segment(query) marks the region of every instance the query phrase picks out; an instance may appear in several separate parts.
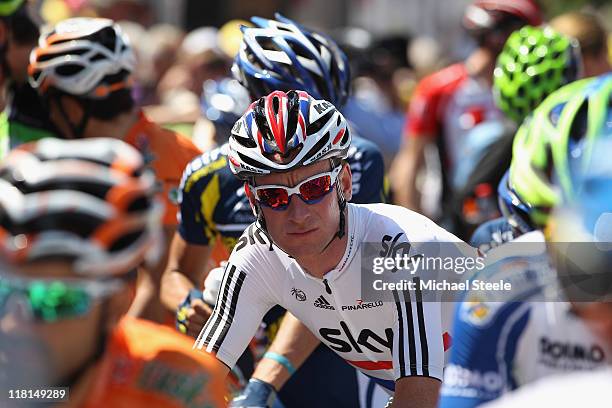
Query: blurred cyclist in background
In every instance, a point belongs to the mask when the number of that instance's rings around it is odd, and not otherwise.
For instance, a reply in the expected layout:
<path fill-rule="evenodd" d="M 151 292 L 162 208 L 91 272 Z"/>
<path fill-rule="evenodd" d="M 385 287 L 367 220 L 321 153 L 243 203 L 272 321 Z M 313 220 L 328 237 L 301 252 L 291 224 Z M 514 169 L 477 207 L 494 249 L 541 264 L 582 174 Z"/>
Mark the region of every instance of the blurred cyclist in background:
<path fill-rule="evenodd" d="M 232 128 L 235 122 L 248 107 L 250 103 L 250 98 L 247 90 L 236 80 L 232 78 L 224 78 L 218 81 L 212 80 L 204 81 L 200 103 L 201 117 L 195 122 L 192 139 L 204 151 L 220 146 L 226 143 Z"/>
<path fill-rule="evenodd" d="M 609 58 L 608 35 L 608 31 L 600 19 L 595 14 L 577 11 L 563 14 L 551 20 L 550 24 L 552 28 L 559 32 L 577 40 L 580 45 L 584 71 L 584 77 L 588 77 L 597 76 L 608 72 L 612 69 Z"/>
<path fill-rule="evenodd" d="M 558 283 L 564 295 L 571 303 L 571 311 L 575 318 L 587 326 L 597 339 L 607 357 L 612 355 L 612 275 L 609 266 L 612 261 L 612 163 L 609 156 L 612 151 L 612 132 L 607 137 L 597 139 L 592 147 L 590 163 L 585 166 L 579 155 L 577 165 L 569 165 L 576 188 L 573 197 L 555 208 L 546 231 L 546 240 L 557 275 Z M 528 385 L 486 406 L 500 408 L 532 406 L 553 406 L 561 408 L 570 408 L 579 405 L 605 408 L 612 397 L 612 391 L 609 386 L 612 382 L 612 361 L 609 357 L 607 363 L 597 369 L 549 377 Z M 608 120 L 612 110 L 608 109 Z"/>
<path fill-rule="evenodd" d="M 29 6 L 25 0 L 0 0 L 0 80 L 7 92 L 5 100 L 2 105 L 3 111 L 0 117 L 0 159 L 4 155 L 9 146 L 15 146 L 28 141 L 55 135 L 55 129 L 48 119 L 48 113 L 46 107 L 41 101 L 37 93 L 29 84 L 27 70 L 30 52 L 36 45 L 39 35 L 39 20 L 35 14 L 33 7 Z"/>
<path fill-rule="evenodd" d="M 550 27 L 537 27 L 525 26 L 511 35 L 498 58 L 494 74 L 494 86 L 495 102 L 505 115 L 517 125 L 521 124 L 549 94 L 566 84 L 581 78 L 582 64 L 579 45 L 577 41 L 555 31 Z M 515 140 L 514 132 L 505 135 L 483 153 L 483 157 L 475 163 L 467 164 L 474 167 L 470 174 L 462 174 L 468 178 L 463 189 L 455 193 L 453 199 L 453 207 L 457 222 L 469 234 L 478 226 L 471 239 L 471 244 L 485 251 L 520 235 L 520 231 L 514 230 L 505 217 L 493 218 L 500 216 L 493 187 L 506 182 L 503 178 L 512 160 L 512 145 Z M 483 196 L 482 191 L 488 188 L 489 196 Z M 503 187 L 499 187 L 498 192 L 506 191 Z M 530 51 L 526 53 L 520 51 L 525 49 Z M 499 197 L 510 201 L 509 197 Z"/>
<path fill-rule="evenodd" d="M 531 0 L 506 1 L 502 0 L 475 0 L 465 10 L 463 24 L 467 31 L 476 42 L 477 47 L 464 62 L 452 65 L 426 77 L 418 84 L 408 110 L 402 150 L 398 153 L 390 172 L 391 186 L 396 203 L 420 211 L 421 207 L 417 176 L 423 167 L 426 147 L 433 144 L 437 145 L 441 167 L 442 192 L 441 203 L 442 214 L 446 215 L 452 189 L 451 183 L 457 164 L 470 158 L 458 154 L 468 132 L 481 123 L 503 121 L 502 113 L 494 106 L 491 88 L 496 58 L 509 35 L 515 30 L 527 24 L 538 26 L 542 21 L 541 13 L 536 3 Z"/>
<path fill-rule="evenodd" d="M 112 137 L 124 140 L 141 152 L 145 159 L 145 163 L 153 169 L 162 189 L 162 198 L 165 204 L 164 223 L 165 249 L 176 229 L 176 216 L 179 184 L 182 171 L 189 161 L 201 152 L 190 140 L 177 133 L 163 129 L 151 122 L 135 105 L 131 92 L 131 74 L 134 68 L 135 60 L 129 44 L 117 25 L 110 20 L 94 18 L 73 18 L 61 22 L 40 37 L 38 47 L 32 51 L 29 70 L 31 83 L 39 92 L 49 107 L 50 117 L 57 128 L 60 137 L 67 139 L 98 137 Z M 160 322 L 168 319 L 159 299 L 160 280 L 167 261 L 167 250 L 163 249 L 158 264 L 139 274 L 138 290 L 130 314 Z"/>
<path fill-rule="evenodd" d="M 519 125 L 547 95 L 564 84 L 582 77 L 604 74 L 611 69 L 606 56 L 607 52 L 606 40 L 607 32 L 598 17 L 586 13 L 574 12 L 556 17 L 551 23 L 551 28 L 526 28 L 513 34 L 498 57 L 494 80 L 495 102 L 505 115 Z M 505 132 L 502 137 L 485 149 L 478 161 L 463 161 L 455 176 L 465 180 L 463 188 L 453 194 L 452 206 L 456 221 L 466 233 L 466 238 L 476 225 L 496 215 L 493 188 L 499 184 L 511 161 L 514 132 Z M 510 239 L 517 234 L 503 219 L 495 219 L 480 226 L 471 243 L 482 248 L 495 246 Z M 487 125 L 475 128 L 475 139 L 490 139 L 491 129 Z M 523 47 L 531 51 L 524 54 L 518 52 Z M 469 169 L 474 169 L 470 174 L 466 174 Z M 471 149 L 469 143 L 464 149 Z"/>
<path fill-rule="evenodd" d="M 171 310 L 177 310 L 178 329 L 196 337 L 213 309 L 204 303 L 202 290 L 210 256 L 217 261 L 226 260 L 243 232 L 255 219 L 244 191 L 244 184 L 232 175 L 228 163 L 228 144 L 194 159 L 185 171 L 181 185 L 181 225 L 173 241 L 170 259 L 162 288 L 162 301 Z M 288 91 L 293 88 L 303 90 L 342 106 L 348 95 L 350 77 L 346 57 L 333 41 L 321 33 L 311 31 L 277 14 L 276 21 L 253 17 L 254 28 L 243 28 L 244 36 L 240 51 L 234 60 L 233 75 L 245 86 L 253 99 L 277 89 Z M 293 317 L 286 317 L 286 327 L 278 337 L 281 347 L 271 349 L 258 368 L 258 377 L 261 381 L 249 385 L 247 392 L 265 402 L 272 393 L 273 388 L 280 390 L 293 372 L 316 347 L 315 352 L 280 393 L 281 399 L 289 406 L 355 406 L 359 404 L 355 371 L 326 347 L 317 347 L 319 341 Z M 362 203 L 380 202 L 384 200 L 384 168 L 382 156 L 374 143 L 355 137 L 348 153 L 348 160 L 353 176 L 353 202 Z M 272 310 L 265 318 L 268 341 L 272 340 L 278 330 L 283 311 L 280 307 Z M 322 370 L 335 373 L 324 379 L 317 375 Z M 263 388 L 263 397 L 252 388 Z M 262 386 L 264 380 L 270 381 L 273 385 Z M 249 398 L 239 403 L 254 404 Z M 317 394 L 305 391 L 317 388 Z M 290 366 L 278 362 L 291 361 Z M 211 248 L 220 240 L 221 244 Z"/>
<path fill-rule="evenodd" d="M 114 139 L 96 139 L 71 142 L 48 138 L 13 150 L 0 166 L 0 293 L 0 383 L 3 389 L 58 386 L 69 387 L 69 405 L 75 407 L 219 407 L 225 406 L 224 378 L 219 364 L 211 357 L 192 351 L 192 340 L 166 327 L 125 315 L 132 300 L 138 265 L 155 256 L 161 233 L 162 203 L 156 199 L 155 177 L 147 170 L 140 154 L 124 142 Z"/>
<path fill-rule="evenodd" d="M 508 183 L 501 186 L 508 191 L 501 195 L 509 199 L 500 200 L 505 216 L 524 233 L 512 242 L 497 247 L 487 254 L 487 267 L 472 277 L 492 282 L 503 280 L 512 285 L 512 290 L 504 294 L 489 292 L 468 291 L 456 309 L 450 364 L 446 367 L 440 408 L 474 407 L 545 376 L 572 371 L 591 370 L 612 363 L 612 356 L 600 339 L 594 336 L 577 316 L 571 300 L 557 284 L 558 273 L 551 264 L 550 249 L 546 244 L 543 229 L 552 227 L 550 213 L 554 207 L 573 200 L 576 195 L 589 188 L 593 194 L 599 192 L 600 184 L 582 185 L 575 172 L 591 167 L 595 156 L 608 157 L 612 151 L 595 151 L 604 148 L 610 149 L 612 137 L 612 74 L 573 82 L 551 94 L 535 111 L 531 120 L 525 122 L 516 136 Z M 602 263 L 591 263 L 577 257 L 569 260 L 602 269 Z M 609 230 L 602 229 L 609 237 Z"/>

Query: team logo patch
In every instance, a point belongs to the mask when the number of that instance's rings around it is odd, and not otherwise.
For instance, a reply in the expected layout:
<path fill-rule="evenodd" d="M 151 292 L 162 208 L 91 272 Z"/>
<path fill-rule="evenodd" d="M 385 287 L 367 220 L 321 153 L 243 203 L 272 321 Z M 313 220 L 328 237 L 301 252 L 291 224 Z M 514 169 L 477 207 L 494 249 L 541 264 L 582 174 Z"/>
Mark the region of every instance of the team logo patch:
<path fill-rule="evenodd" d="M 484 326 L 490 322 L 495 315 L 497 310 L 501 307 L 501 302 L 487 302 L 477 297 L 474 297 L 463 302 L 460 307 L 460 315 L 462 320 L 466 321 L 475 326 Z"/>
<path fill-rule="evenodd" d="M 292 288 L 291 291 L 291 293 L 296 299 L 297 300 L 302 302 L 307 300 L 306 294 L 301 290 L 296 288 Z"/>
<path fill-rule="evenodd" d="M 323 295 L 322 295 L 313 302 L 314 306 L 319 308 L 331 310 L 335 310 L 335 308 L 325 299 Z"/>

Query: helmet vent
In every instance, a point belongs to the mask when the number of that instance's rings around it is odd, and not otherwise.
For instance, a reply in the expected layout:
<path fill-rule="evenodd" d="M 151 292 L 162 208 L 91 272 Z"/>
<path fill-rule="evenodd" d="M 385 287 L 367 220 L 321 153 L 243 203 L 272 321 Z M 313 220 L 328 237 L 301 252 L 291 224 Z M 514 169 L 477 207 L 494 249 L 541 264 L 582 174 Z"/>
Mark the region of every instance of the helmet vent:
<path fill-rule="evenodd" d="M 329 121 L 336 111 L 332 109 L 327 113 L 316 121 L 308 126 L 306 131 L 307 135 L 311 135 L 316 133 L 320 131 L 327 122 Z"/>
<path fill-rule="evenodd" d="M 233 136 L 236 141 L 243 146 L 247 148 L 253 148 L 257 147 L 257 143 L 253 140 L 251 138 L 247 138 L 239 136 L 235 134 Z"/>
<path fill-rule="evenodd" d="M 312 157 L 317 154 L 317 152 L 321 151 L 326 144 L 330 141 L 330 136 L 329 132 L 327 132 L 324 137 L 323 137 L 318 141 L 317 142 L 305 156 L 306 157 Z"/>
<path fill-rule="evenodd" d="M 343 145 L 347 143 L 348 142 L 350 133 L 349 132 L 349 128 L 347 127 L 345 132 L 341 141 L 341 145 Z"/>
<path fill-rule="evenodd" d="M 587 131 L 587 125 L 588 107 L 589 105 L 588 100 L 585 100 L 576 113 L 570 129 L 569 138 L 575 141 L 579 141 L 583 139 L 586 135 Z"/>

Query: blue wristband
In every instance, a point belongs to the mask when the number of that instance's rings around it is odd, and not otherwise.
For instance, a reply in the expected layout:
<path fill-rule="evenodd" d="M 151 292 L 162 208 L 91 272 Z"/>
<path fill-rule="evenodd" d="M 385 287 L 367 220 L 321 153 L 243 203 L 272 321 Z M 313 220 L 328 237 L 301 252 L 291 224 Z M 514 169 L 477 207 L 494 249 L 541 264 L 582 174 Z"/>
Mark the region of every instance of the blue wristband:
<path fill-rule="evenodd" d="M 288 371 L 290 375 L 294 374 L 296 370 L 292 363 L 284 356 L 280 354 L 273 352 L 269 352 L 269 351 L 264 353 L 263 358 L 267 358 L 275 361 L 282 365 Z"/>

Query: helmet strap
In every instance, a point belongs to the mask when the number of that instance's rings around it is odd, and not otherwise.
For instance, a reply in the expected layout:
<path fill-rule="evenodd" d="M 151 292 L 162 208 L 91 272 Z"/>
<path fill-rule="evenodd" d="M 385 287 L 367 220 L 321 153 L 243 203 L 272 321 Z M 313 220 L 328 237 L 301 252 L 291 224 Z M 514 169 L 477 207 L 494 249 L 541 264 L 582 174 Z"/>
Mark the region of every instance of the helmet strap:
<path fill-rule="evenodd" d="M 81 106 L 83 109 L 83 115 L 79 123 L 76 125 L 72 122 L 67 114 L 61 101 L 61 94 L 54 94 L 52 97 L 55 101 L 62 116 L 69 127 L 72 133 L 72 138 L 77 139 L 82 139 L 84 131 L 87 125 L 91 115 L 91 103 L 88 99 L 81 100 Z M 67 140 L 69 138 L 64 135 L 64 136 Z"/>
<path fill-rule="evenodd" d="M 249 179 L 251 180 L 245 182 L 244 187 L 245 192 L 253 213 L 256 219 L 256 226 L 264 233 L 272 244 L 273 241 L 267 230 L 267 226 L 263 212 L 260 205 L 257 201 L 253 196 L 251 191 L 249 187 L 250 184 L 255 185 L 254 178 Z"/>
<path fill-rule="evenodd" d="M 336 238 L 341 239 L 343 238 L 345 234 L 346 218 L 345 211 L 347 203 L 340 181 L 339 176 L 336 180 L 336 192 L 339 210 L 339 219 L 338 230 L 321 251 L 322 254 L 331 244 Z M 333 170 L 333 167 L 338 164 L 332 158 L 330 161 Z"/>

